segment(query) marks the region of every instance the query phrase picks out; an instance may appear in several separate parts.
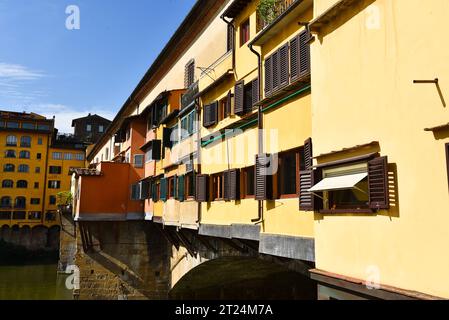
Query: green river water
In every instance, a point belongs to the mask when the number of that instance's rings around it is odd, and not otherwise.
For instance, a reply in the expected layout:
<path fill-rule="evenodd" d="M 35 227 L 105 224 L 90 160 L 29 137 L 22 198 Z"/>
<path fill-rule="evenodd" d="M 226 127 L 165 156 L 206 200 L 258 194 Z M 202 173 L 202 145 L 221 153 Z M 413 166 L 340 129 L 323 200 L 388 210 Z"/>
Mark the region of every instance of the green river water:
<path fill-rule="evenodd" d="M 36 264 L 34 265 L 0 265 L 0 300 L 72 300 L 72 291 L 67 289 L 65 283 L 68 276 L 61 274 L 57 274 L 57 264 Z"/>

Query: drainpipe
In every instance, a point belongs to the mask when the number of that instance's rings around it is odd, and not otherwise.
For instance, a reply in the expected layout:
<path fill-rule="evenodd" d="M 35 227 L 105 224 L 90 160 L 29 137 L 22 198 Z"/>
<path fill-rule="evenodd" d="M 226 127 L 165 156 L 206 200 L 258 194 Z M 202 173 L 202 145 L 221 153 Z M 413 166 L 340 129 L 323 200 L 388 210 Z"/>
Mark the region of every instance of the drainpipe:
<path fill-rule="evenodd" d="M 258 127 L 258 153 L 261 154 L 263 153 L 263 136 L 262 132 L 263 126 L 263 119 L 262 106 L 258 104 L 258 113 L 257 117 Z M 251 44 L 247 45 L 252 53 L 253 52 L 257 57 L 258 61 L 258 78 L 259 100 L 262 96 L 262 61 L 260 53 L 255 50 Z M 263 222 L 263 200 L 258 200 L 258 217 L 255 219 L 250 220 L 258 224 Z"/>
<path fill-rule="evenodd" d="M 196 97 L 195 102 L 196 115 L 197 127 L 197 163 L 198 161 L 197 168 L 197 174 L 201 174 L 201 121 L 200 123 L 201 116 L 200 99 Z M 202 204 L 201 202 L 197 202 L 198 210 L 198 219 L 195 223 L 200 223 L 202 218 Z M 196 180 L 195 182 L 195 189 L 196 187 Z"/>
<path fill-rule="evenodd" d="M 224 15 L 221 15 L 220 17 L 232 30 L 232 35 L 233 33 L 232 40 L 232 45 L 231 43 L 232 49 L 232 67 L 234 70 L 235 66 L 235 28 L 232 22 L 232 20 L 230 21 L 226 20 Z"/>

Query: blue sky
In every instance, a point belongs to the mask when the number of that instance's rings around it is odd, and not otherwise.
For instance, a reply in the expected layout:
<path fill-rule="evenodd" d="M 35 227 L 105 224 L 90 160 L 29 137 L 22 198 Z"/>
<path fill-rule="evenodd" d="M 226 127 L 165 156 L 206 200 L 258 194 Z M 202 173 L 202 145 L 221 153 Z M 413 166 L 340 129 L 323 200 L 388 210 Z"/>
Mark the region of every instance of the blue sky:
<path fill-rule="evenodd" d="M 99 114 L 112 119 L 193 5 L 195 0 L 4 0 L 0 0 L 0 109 L 7 110 L 34 112 L 49 116 L 56 115 L 56 124 L 61 132 L 71 132 L 70 124 L 71 119 L 85 115 L 89 112 Z M 66 8 L 70 5 L 76 5 L 80 11 L 80 30 L 67 30 L 66 25 L 67 15 Z"/>

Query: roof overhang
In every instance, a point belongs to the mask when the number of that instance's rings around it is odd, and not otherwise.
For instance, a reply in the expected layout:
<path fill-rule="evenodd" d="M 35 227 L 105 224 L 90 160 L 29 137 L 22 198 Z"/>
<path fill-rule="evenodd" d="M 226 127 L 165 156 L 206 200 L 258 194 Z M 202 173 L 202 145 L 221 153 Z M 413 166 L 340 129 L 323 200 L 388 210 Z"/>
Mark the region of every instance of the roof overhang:
<path fill-rule="evenodd" d="M 252 2 L 252 0 L 234 0 L 229 6 L 223 14 L 223 17 L 226 17 L 234 19 L 248 4 Z"/>

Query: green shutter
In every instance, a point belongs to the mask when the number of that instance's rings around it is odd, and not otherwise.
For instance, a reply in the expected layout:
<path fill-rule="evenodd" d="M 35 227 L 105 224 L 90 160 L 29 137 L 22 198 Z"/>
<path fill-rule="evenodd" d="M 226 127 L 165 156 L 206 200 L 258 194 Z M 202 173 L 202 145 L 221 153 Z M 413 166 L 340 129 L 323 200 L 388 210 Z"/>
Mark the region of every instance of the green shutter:
<path fill-rule="evenodd" d="M 152 192 L 151 193 L 151 197 L 153 201 L 157 198 L 156 191 L 157 193 L 157 185 L 154 181 L 154 183 L 152 183 L 151 188 Z"/>
<path fill-rule="evenodd" d="M 164 203 L 167 199 L 167 180 L 166 178 L 162 178 L 160 182 L 160 200 L 164 201 Z"/>
<path fill-rule="evenodd" d="M 184 186 L 185 177 L 186 176 L 182 175 L 178 177 L 178 183 L 177 181 L 178 187 L 178 199 L 181 203 L 182 202 L 185 200 L 185 184 Z"/>

